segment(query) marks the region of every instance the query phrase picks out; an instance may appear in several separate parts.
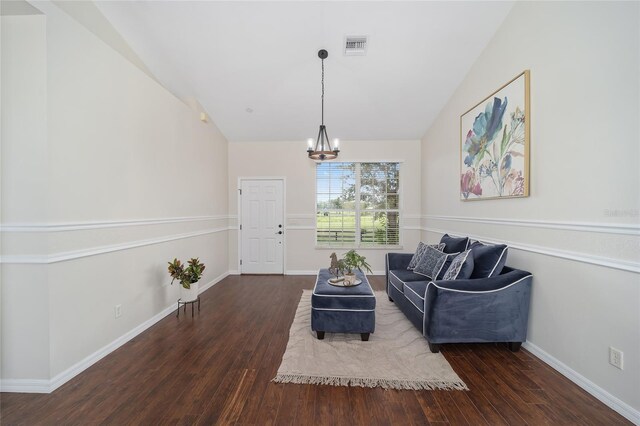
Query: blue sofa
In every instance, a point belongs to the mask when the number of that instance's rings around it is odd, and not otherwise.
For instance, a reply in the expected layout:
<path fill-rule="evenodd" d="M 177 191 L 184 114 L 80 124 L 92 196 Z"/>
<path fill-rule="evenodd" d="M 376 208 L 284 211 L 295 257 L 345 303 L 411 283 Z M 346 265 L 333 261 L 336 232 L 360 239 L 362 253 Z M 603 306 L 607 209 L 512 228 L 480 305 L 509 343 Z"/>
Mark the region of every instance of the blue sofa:
<path fill-rule="evenodd" d="M 488 278 L 446 280 L 432 281 L 429 277 L 415 273 L 407 269 L 413 253 L 387 253 L 386 258 L 386 290 L 390 301 L 394 302 L 414 325 L 420 330 L 429 343 L 430 350 L 434 353 L 439 352 L 440 344 L 449 343 L 478 342 L 507 342 L 510 350 L 517 351 L 526 339 L 532 275 L 528 272 L 504 266 L 499 275 Z"/>

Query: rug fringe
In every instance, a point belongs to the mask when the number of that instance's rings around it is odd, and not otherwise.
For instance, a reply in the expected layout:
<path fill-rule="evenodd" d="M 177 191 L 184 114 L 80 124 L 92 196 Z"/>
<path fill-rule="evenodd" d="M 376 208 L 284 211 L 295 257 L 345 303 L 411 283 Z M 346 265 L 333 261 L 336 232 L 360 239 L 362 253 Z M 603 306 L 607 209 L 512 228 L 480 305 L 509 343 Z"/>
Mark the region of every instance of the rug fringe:
<path fill-rule="evenodd" d="M 278 374 L 271 381 L 277 383 L 310 384 L 319 385 L 364 387 L 368 388 L 381 387 L 385 389 L 414 390 L 469 390 L 465 383 L 461 381 L 437 381 L 406 380 L 388 379 L 364 378 L 355 378 L 328 376 L 314 376 L 295 374 Z"/>

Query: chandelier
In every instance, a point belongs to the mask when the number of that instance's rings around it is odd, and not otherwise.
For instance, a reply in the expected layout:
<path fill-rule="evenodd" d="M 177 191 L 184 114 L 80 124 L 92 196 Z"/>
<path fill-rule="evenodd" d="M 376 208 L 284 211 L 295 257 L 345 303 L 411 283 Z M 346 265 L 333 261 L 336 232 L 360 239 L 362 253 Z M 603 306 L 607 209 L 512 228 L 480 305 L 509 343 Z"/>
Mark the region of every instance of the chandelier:
<path fill-rule="evenodd" d="M 315 150 L 313 144 L 313 139 L 309 138 L 307 141 L 308 145 L 307 153 L 309 158 L 313 160 L 330 160 L 334 159 L 338 156 L 339 150 L 338 148 L 339 140 L 334 138 L 333 148 L 328 137 L 325 125 L 324 124 L 324 61 L 328 56 L 328 52 L 323 49 L 318 51 L 318 56 L 321 60 L 322 66 L 322 76 L 321 83 L 322 87 L 321 106 L 321 123 L 315 145 Z"/>

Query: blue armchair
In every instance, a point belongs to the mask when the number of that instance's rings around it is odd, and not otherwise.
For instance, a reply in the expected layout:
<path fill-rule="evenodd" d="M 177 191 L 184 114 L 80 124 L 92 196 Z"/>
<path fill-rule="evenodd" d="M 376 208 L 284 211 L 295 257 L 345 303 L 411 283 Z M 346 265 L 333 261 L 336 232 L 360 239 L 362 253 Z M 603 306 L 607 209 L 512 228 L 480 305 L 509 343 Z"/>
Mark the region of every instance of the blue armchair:
<path fill-rule="evenodd" d="M 388 253 L 386 257 L 386 288 L 389 299 L 395 303 L 415 326 L 419 329 L 427 340 L 431 351 L 439 352 L 440 344 L 447 343 L 480 342 L 506 342 L 510 350 L 517 351 L 526 338 L 532 277 L 531 273 L 505 266 L 499 275 L 489 278 L 432 281 L 429 277 L 406 270 L 413 254 L 397 253 Z"/>

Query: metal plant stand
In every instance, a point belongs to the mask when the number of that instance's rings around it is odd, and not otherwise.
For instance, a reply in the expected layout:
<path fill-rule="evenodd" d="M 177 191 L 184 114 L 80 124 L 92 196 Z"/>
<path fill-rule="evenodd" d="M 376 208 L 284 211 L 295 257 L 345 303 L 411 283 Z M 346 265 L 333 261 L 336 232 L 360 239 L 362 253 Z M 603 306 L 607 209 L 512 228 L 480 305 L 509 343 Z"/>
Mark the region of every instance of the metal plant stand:
<path fill-rule="evenodd" d="M 194 314 L 194 305 L 197 301 L 198 312 L 200 312 L 200 296 L 198 296 L 196 300 L 184 302 L 182 299 L 178 299 L 177 304 L 178 304 L 177 315 L 178 319 L 179 317 L 180 307 L 183 306 L 184 313 L 186 314 L 186 305 L 190 304 L 192 309 L 192 317 Z"/>

